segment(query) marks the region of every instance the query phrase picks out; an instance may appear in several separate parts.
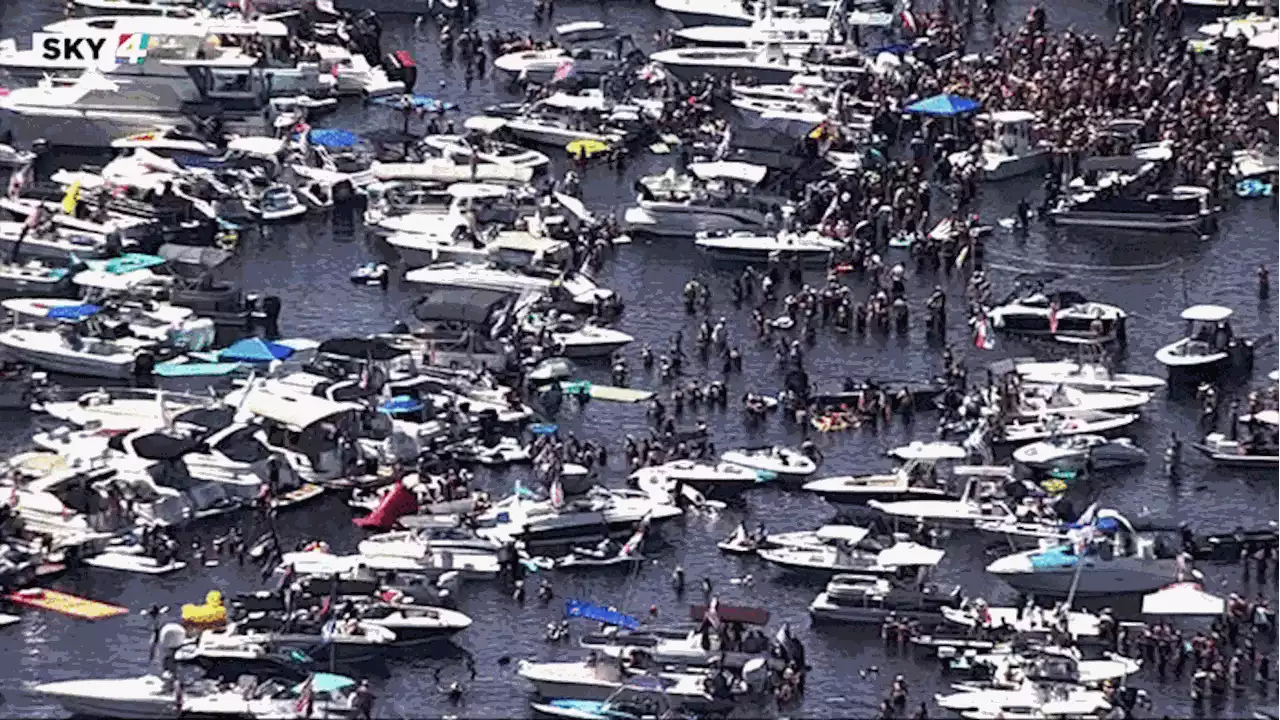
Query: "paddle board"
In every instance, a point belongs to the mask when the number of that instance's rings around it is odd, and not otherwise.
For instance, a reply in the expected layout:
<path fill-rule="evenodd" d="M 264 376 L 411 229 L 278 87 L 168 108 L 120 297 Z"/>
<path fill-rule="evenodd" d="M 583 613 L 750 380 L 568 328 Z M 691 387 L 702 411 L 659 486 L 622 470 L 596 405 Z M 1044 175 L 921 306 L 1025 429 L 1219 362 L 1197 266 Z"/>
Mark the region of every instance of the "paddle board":
<path fill-rule="evenodd" d="M 11 593 L 8 597 L 10 601 L 25 606 L 57 612 L 69 616 L 87 620 L 98 620 L 130 613 L 127 608 L 80 597 L 54 590 L 39 588 L 32 588 Z"/>

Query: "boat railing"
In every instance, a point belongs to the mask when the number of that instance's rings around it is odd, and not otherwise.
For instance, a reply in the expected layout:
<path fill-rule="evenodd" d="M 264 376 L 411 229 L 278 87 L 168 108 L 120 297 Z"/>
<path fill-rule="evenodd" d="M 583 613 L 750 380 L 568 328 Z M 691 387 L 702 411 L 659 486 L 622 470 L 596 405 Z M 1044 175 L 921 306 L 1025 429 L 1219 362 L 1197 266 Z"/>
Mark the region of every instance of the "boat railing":
<path fill-rule="evenodd" d="M 102 397 L 101 404 L 106 404 L 119 400 L 146 400 L 158 402 L 161 397 L 168 403 L 179 405 L 207 405 L 215 401 L 212 397 L 208 395 L 137 388 L 113 387 L 109 389 L 80 386 L 54 386 L 47 389 L 46 402 L 78 402 L 88 407 L 95 404 L 93 396 Z"/>

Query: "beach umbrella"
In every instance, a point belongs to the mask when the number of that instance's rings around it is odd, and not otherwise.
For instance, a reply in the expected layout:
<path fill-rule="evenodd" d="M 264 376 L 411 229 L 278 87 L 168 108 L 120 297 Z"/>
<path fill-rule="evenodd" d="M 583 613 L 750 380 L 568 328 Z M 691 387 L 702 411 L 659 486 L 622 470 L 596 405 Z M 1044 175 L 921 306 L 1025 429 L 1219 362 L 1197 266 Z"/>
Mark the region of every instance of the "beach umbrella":
<path fill-rule="evenodd" d="M 960 96 L 944 94 L 920 100 L 904 108 L 907 113 L 939 117 L 954 117 L 973 112 L 979 109 L 981 105 L 978 101 Z"/>
<path fill-rule="evenodd" d="M 609 145 L 601 141 L 590 139 L 580 139 L 568 143 L 565 148 L 568 153 L 573 156 L 581 156 L 590 157 L 596 154 L 609 150 Z"/>

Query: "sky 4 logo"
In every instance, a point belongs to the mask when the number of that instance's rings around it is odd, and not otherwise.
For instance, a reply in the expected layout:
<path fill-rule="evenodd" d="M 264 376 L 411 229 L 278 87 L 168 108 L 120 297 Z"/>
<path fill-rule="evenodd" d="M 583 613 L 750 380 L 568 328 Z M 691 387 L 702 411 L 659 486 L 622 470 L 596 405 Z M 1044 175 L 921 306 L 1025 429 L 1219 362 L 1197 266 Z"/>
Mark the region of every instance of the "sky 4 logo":
<path fill-rule="evenodd" d="M 35 36 L 33 45 L 40 50 L 42 59 L 50 61 L 72 61 L 103 67 L 115 65 L 143 64 L 150 42 L 150 34 L 140 33 L 106 34 L 89 36 L 42 33 Z"/>

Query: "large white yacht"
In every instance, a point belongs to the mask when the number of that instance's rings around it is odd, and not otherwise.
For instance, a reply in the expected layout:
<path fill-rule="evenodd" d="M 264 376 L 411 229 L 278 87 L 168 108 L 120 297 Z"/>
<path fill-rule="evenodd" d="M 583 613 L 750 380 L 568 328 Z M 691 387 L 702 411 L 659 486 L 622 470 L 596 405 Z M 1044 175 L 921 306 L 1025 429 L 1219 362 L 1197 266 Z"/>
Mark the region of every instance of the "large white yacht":
<path fill-rule="evenodd" d="M 14 89 L 0 97 L 0 128 L 12 132 L 14 144 L 29 145 L 39 138 L 54 146 L 104 148 L 120 137 L 188 123 L 192 114 L 208 103 L 218 104 L 225 131 L 254 135 L 268 132 L 268 103 L 260 72 L 243 68 L 229 78 L 218 78 L 203 61 L 170 61 L 176 64 L 185 64 L 191 79 L 189 84 L 139 82 L 122 78 L 110 79 L 98 72 L 86 72 L 70 83 L 60 83 L 51 79 L 42 80 L 36 87 Z"/>
<path fill-rule="evenodd" d="M 615 297 L 613 291 L 600 287 L 592 280 L 581 272 L 565 276 L 547 272 L 507 270 L 493 265 L 438 263 L 407 272 L 405 276 L 405 281 L 436 287 L 451 287 L 487 290 L 517 294 L 528 292 L 542 292 L 558 288 L 570 299 L 580 305 L 591 307 L 602 301 L 607 302 Z"/>
<path fill-rule="evenodd" d="M 676 506 L 657 501 L 642 493 L 593 489 L 584 495 L 570 498 L 558 509 L 550 500 L 532 499 L 517 493 L 501 500 L 477 518 L 477 534 L 495 541 L 520 540 L 530 544 L 562 544 L 598 538 L 605 532 L 614 537 L 628 537 L 646 517 L 650 523 L 655 524 L 681 516 L 683 512 Z"/>
<path fill-rule="evenodd" d="M 641 194 L 636 204 L 624 209 L 622 227 L 632 233 L 676 237 L 694 237 L 701 233 L 750 232 L 767 231 L 769 215 L 773 212 L 775 221 L 779 221 L 784 206 L 780 200 L 757 195 L 754 189 L 765 179 L 767 168 L 742 162 L 699 162 L 688 165 L 688 175 L 678 173 L 673 169 L 658 175 L 648 176 L 640 180 Z"/>

